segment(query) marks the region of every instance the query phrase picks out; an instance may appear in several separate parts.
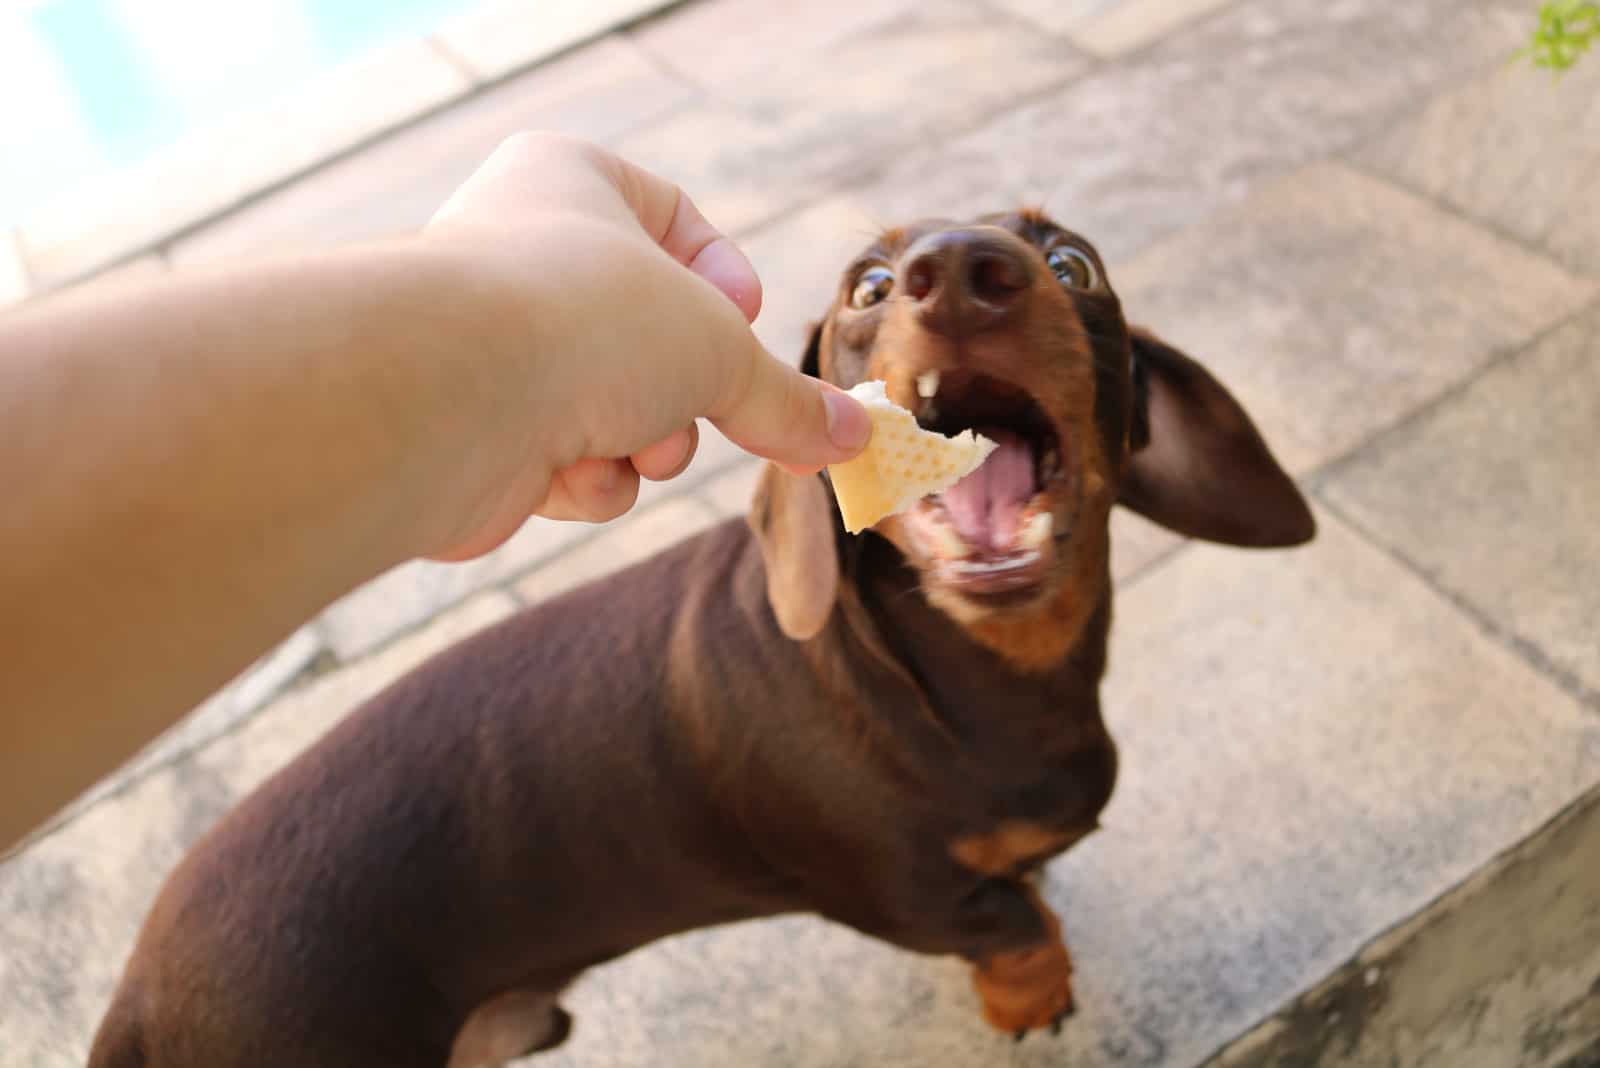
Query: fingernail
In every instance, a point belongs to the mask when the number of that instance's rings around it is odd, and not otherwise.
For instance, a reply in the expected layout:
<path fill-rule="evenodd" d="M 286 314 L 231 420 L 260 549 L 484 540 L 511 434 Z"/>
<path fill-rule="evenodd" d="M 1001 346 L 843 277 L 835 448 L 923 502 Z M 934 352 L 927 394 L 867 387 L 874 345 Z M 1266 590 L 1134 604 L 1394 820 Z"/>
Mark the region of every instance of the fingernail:
<path fill-rule="evenodd" d="M 870 418 L 864 407 L 853 398 L 833 389 L 824 389 L 823 394 L 828 435 L 831 442 L 839 448 L 855 452 L 865 447 L 871 435 L 872 427 Z"/>

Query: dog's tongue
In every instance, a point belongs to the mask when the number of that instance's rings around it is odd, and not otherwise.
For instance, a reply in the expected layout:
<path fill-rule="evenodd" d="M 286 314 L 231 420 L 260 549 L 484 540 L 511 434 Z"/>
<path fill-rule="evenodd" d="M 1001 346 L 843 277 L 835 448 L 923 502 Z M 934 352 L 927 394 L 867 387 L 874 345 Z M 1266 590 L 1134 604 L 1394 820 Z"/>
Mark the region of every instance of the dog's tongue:
<path fill-rule="evenodd" d="M 968 544 L 978 549 L 999 552 L 1011 547 L 1018 533 L 1024 507 L 1035 492 L 1034 460 L 1031 449 L 1023 439 L 1004 431 L 979 430 L 999 445 L 979 468 L 945 491 L 941 498 L 956 530 Z"/>

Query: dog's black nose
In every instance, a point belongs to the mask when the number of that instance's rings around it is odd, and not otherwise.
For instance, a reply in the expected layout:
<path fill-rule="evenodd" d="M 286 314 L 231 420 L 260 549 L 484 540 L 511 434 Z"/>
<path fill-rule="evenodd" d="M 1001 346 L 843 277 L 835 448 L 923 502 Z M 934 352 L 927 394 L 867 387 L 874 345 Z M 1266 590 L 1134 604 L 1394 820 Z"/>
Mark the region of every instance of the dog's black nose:
<path fill-rule="evenodd" d="M 919 305 L 921 322 L 932 331 L 953 336 L 976 333 L 1000 326 L 1020 310 L 1032 279 L 1032 266 L 1026 250 L 1014 236 L 996 228 L 976 227 L 944 231 L 921 238 L 905 253 L 902 275 L 905 294 Z"/>

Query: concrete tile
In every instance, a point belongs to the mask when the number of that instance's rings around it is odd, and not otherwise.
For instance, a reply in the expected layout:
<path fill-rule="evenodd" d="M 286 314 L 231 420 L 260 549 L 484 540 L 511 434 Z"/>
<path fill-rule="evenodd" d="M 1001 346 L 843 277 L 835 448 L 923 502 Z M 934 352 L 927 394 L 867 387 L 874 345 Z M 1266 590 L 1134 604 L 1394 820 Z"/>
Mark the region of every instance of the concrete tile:
<path fill-rule="evenodd" d="M 1120 589 L 1162 558 L 1175 551 L 1186 543 L 1187 539 L 1121 507 L 1113 509 L 1111 519 L 1111 572 Z"/>
<path fill-rule="evenodd" d="M 869 5 L 850 0 L 814 0 L 805 4 L 782 3 L 777 0 L 701 0 L 674 9 L 633 29 L 630 33 L 658 62 L 700 86 L 727 96 L 741 95 L 773 70 L 822 53 L 838 43 L 913 8 L 912 0 L 887 0 Z"/>
<path fill-rule="evenodd" d="M 996 0 L 997 5 L 1039 26 L 1049 32 L 1061 35 L 1078 47 L 1104 58 L 1114 58 L 1150 43 L 1204 15 L 1220 8 L 1233 0 Z"/>
<path fill-rule="evenodd" d="M 5 229 L 0 231 L 0 308 L 19 303 L 29 295 L 31 289 L 27 275 L 13 231 Z"/>
<path fill-rule="evenodd" d="M 514 585 L 517 593 L 531 604 L 643 560 L 705 529 L 723 517 L 695 492 L 678 492 L 638 505 L 627 515 L 588 530 L 593 532 L 587 540 L 532 570 Z"/>
<path fill-rule="evenodd" d="M 1078 47 L 1103 58 L 1114 58 L 1146 45 L 1203 16 L 1219 9 L 1233 0 L 1123 0 L 1114 6 L 1072 25 L 1065 35 Z"/>
<path fill-rule="evenodd" d="M 495 78 L 534 63 L 640 17 L 665 5 L 666 0 L 547 0 L 533 5 L 520 0 L 492 0 L 471 6 L 466 13 L 444 24 L 434 36 L 482 77 Z"/>
<path fill-rule="evenodd" d="M 350 661 L 371 651 L 398 634 L 422 623 L 438 612 L 482 590 L 505 581 L 590 535 L 593 525 L 533 518 L 500 548 L 479 559 L 459 564 L 417 560 L 403 564 L 356 589 L 325 609 L 317 621 L 330 649 L 342 661 Z"/>
<path fill-rule="evenodd" d="M 1438 97 L 1416 116 L 1396 127 L 1358 153 L 1360 162 L 1546 250 L 1573 269 L 1600 277 L 1600 202 L 1593 194 L 1600 177 L 1600 66 L 1589 61 L 1558 79 L 1524 64 L 1498 68 L 1487 77 Z"/>
<path fill-rule="evenodd" d="M 763 308 L 754 325 L 759 339 L 780 359 L 797 364 L 808 341 L 812 325 L 824 316 L 837 290 L 844 267 L 885 228 L 847 195 L 826 199 L 748 235 L 740 243 L 762 280 L 764 293 Z"/>
<path fill-rule="evenodd" d="M 1318 540 L 1304 549 L 1272 554 L 1194 545 L 1120 597 L 1104 707 L 1121 752 L 1122 777 L 1100 833 L 1052 867 L 1045 896 L 1059 906 L 1077 959 L 1088 1023 L 1109 1063 L 1191 1065 L 1272 1010 L 1543 822 L 1600 777 L 1600 724 L 1380 552 L 1324 513 Z"/>
<path fill-rule="evenodd" d="M 803 55 L 739 86 L 736 99 L 691 110 L 621 143 L 624 154 L 680 182 L 714 222 L 730 232 L 747 229 L 787 206 L 816 198 L 830 187 L 854 179 L 936 137 L 968 125 L 1030 93 L 1068 80 L 1086 67 L 1080 58 L 1030 29 L 972 5 L 937 2 L 860 31 L 815 54 Z"/>
<path fill-rule="evenodd" d="M 617 150 L 628 159 L 677 183 L 689 194 L 704 215 L 721 230 L 732 235 L 770 217 L 804 197 L 800 186 L 821 184 L 824 178 L 791 177 L 789 168 L 812 166 L 804 156 L 790 160 L 791 147 L 783 129 L 758 122 L 721 104 L 707 103 L 684 110 L 619 140 Z"/>
<path fill-rule="evenodd" d="M 1289 471 L 1299 474 L 1343 453 L 1578 307 L 1596 290 L 1593 285 L 1410 195 L 1336 164 L 1317 165 L 1264 187 L 1243 206 L 1155 246 L 1111 275 L 1130 319 L 1149 326 L 1205 363 L 1240 397 Z"/>
<path fill-rule="evenodd" d="M 725 472 L 701 487 L 698 494 L 719 516 L 728 518 L 743 517 L 747 515 L 757 485 L 766 466 L 762 461 L 751 460 L 734 465 Z"/>
<path fill-rule="evenodd" d="M 1148 244 L 1247 196 L 1255 184 L 1369 138 L 1430 93 L 1519 46 L 1527 15 L 1514 5 L 1426 0 L 1399 5 L 1380 0 L 1281 0 L 1237 5 L 1194 24 L 1127 62 L 1110 65 L 970 132 L 907 155 L 854 195 L 879 216 L 891 219 L 932 214 L 962 216 L 1038 202 L 1096 242 L 1113 263 L 1121 262 Z"/>
<path fill-rule="evenodd" d="M 688 468 L 675 478 L 664 482 L 641 481 L 639 494 L 630 514 L 639 513 L 669 499 L 692 494 L 701 486 L 731 466 L 750 458 L 750 454 L 737 447 L 706 420 L 698 420 L 699 442 L 695 457 Z M 624 522 L 626 517 L 621 517 L 616 522 Z"/>
<path fill-rule="evenodd" d="M 67 192 L 31 214 L 20 234 L 23 252 L 37 283 L 55 284 L 79 277 L 139 248 L 150 245 L 328 157 L 450 99 L 468 87 L 463 75 L 421 41 L 386 49 L 299 87 L 270 105 L 193 136 L 144 163 Z"/>
<path fill-rule="evenodd" d="M 53 1068 L 79 1065 L 151 900 L 186 848 L 231 805 L 366 698 L 430 654 L 513 610 L 508 597 L 499 594 L 472 601 L 368 661 L 325 677 L 278 700 L 237 731 L 158 770 L 122 794 L 90 807 L 71 823 L 0 865 L 0 964 L 0 1025 L 7 1063 Z"/>
<path fill-rule="evenodd" d="M 677 496 L 613 521 L 584 543 L 539 567 L 516 584 L 516 592 L 528 603 L 538 602 L 647 558 L 714 524 L 721 518 L 709 505 L 693 497 Z"/>
<path fill-rule="evenodd" d="M 1048 32 L 1061 34 L 1073 27 L 1114 12 L 1120 7 L 1139 0 L 991 0 L 995 6 L 1038 26 Z"/>
<path fill-rule="evenodd" d="M 1495 627 L 1536 649 L 1593 693 L 1600 694 L 1599 585 L 1593 580 L 1600 555 L 1600 500 L 1592 467 L 1600 442 L 1600 310 L 1592 310 L 1546 337 L 1526 352 L 1484 374 L 1459 395 L 1381 441 L 1336 472 L 1321 493 L 1353 521 L 1468 603 Z"/>
<path fill-rule="evenodd" d="M 79 283 L 81 285 L 103 286 L 130 282 L 139 283 L 162 277 L 171 270 L 165 257 L 158 253 L 149 253 L 99 272 Z"/>
<path fill-rule="evenodd" d="M 301 247 L 405 233 L 417 230 L 502 141 L 516 132 L 533 129 L 556 130 L 604 143 L 684 102 L 690 91 L 653 68 L 638 50 L 623 39 L 612 36 L 475 95 L 297 181 L 175 244 L 172 256 L 180 264 L 218 260 L 275 248 Z"/>

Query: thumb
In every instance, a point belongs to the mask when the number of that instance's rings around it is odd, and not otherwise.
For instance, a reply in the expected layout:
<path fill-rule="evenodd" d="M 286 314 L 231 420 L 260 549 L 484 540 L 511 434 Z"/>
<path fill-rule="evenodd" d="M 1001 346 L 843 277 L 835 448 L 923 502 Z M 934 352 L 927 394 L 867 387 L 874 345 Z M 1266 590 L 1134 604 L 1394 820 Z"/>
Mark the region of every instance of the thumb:
<path fill-rule="evenodd" d="M 864 448 L 873 432 L 869 415 L 857 401 L 836 388 L 804 374 L 757 348 L 741 389 L 709 414 L 711 420 L 731 441 L 750 452 L 796 470 L 813 471 L 822 466 L 850 459 Z"/>

